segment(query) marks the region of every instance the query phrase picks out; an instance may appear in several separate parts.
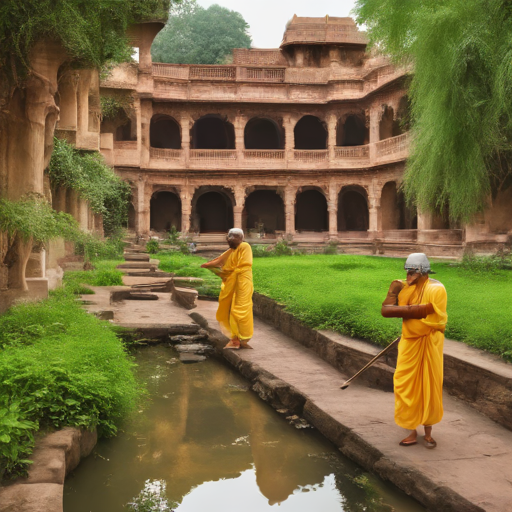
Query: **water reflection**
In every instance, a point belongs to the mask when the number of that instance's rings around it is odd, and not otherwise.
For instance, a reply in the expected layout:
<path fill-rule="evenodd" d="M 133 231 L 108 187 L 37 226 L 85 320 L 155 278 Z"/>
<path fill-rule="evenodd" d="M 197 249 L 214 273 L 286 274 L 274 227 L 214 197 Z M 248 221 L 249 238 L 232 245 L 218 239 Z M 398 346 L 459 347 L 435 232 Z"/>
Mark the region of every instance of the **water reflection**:
<path fill-rule="evenodd" d="M 157 347 L 141 351 L 137 356 L 140 377 L 147 381 L 151 397 L 145 410 L 139 411 L 122 434 L 113 439 L 100 442 L 92 455 L 83 462 L 66 482 L 64 508 L 66 512 L 119 512 L 140 493 L 148 479 L 165 481 L 167 485 L 167 498 L 179 504 L 176 511 L 183 512 L 203 510 L 228 512 L 232 510 L 261 511 L 273 509 L 278 503 L 280 510 L 309 511 L 314 507 L 324 512 L 337 511 L 358 512 L 363 510 L 416 512 L 424 509 L 396 491 L 387 489 L 381 482 L 373 479 L 369 486 L 357 485 L 353 478 L 361 473 L 354 464 L 339 455 L 336 449 L 315 432 L 295 429 L 247 389 L 247 382 L 217 361 L 210 360 L 194 365 L 180 364 L 170 348 Z M 374 497 L 368 495 L 367 488 L 377 489 Z M 388 505 L 378 504 L 383 499 Z"/>

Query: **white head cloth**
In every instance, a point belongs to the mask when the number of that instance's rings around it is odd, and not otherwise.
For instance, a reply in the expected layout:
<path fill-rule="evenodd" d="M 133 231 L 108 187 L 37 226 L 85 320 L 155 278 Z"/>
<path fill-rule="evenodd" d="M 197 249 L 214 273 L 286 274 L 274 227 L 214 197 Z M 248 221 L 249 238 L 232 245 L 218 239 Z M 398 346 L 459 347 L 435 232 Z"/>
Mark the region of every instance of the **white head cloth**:
<path fill-rule="evenodd" d="M 228 233 L 228 237 L 236 237 L 244 239 L 244 233 L 242 229 L 238 228 L 231 228 Z"/>

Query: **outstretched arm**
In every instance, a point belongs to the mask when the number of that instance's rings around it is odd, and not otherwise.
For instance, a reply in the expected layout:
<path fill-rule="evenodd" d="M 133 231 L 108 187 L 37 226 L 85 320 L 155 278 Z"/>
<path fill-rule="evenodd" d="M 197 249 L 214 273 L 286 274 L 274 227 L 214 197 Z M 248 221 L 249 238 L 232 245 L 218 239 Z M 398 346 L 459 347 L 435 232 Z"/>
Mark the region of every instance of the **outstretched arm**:
<path fill-rule="evenodd" d="M 391 284 L 386 297 L 382 305 L 381 311 L 381 315 L 386 318 L 423 319 L 434 312 L 434 308 L 432 304 L 411 305 L 403 306 L 398 306 L 398 295 L 405 285 L 401 280 L 394 280 Z"/>
<path fill-rule="evenodd" d="M 218 257 L 205 263 L 200 266 L 203 268 L 222 267 L 225 263 L 232 251 L 232 249 L 229 249 L 226 251 Z"/>

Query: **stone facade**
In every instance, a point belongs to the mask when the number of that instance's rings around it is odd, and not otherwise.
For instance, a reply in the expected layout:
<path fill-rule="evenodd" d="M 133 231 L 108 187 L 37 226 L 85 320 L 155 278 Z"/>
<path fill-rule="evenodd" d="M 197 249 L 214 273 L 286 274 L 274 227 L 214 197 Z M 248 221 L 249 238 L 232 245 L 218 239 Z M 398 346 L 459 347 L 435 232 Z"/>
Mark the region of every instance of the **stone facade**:
<path fill-rule="evenodd" d="M 233 226 L 248 230 L 249 239 L 263 243 L 283 237 L 305 247 L 335 242 L 347 252 L 403 255 L 418 250 L 437 256 L 460 256 L 467 246 L 489 252 L 511 241 L 512 227 L 511 197 L 499 196 L 477 223 L 467 227 L 450 223 L 445 211 L 433 216 L 408 209 L 399 190 L 411 140 L 408 130 L 407 69 L 394 68 L 386 58 L 366 53 L 366 39 L 350 18 L 299 18 L 295 16 L 287 29 L 280 49 L 233 50 L 233 65 L 176 65 L 151 62 L 150 46 L 158 27 L 140 25 L 132 40 L 140 49 L 140 65 L 124 65 L 114 69 L 109 78 L 100 84 L 102 95 L 130 97 L 133 105 L 116 120 L 101 124 L 101 152 L 118 173 L 130 183 L 133 192 L 129 226 L 143 237 L 175 227 L 201 243 L 221 242 L 225 232 Z"/>

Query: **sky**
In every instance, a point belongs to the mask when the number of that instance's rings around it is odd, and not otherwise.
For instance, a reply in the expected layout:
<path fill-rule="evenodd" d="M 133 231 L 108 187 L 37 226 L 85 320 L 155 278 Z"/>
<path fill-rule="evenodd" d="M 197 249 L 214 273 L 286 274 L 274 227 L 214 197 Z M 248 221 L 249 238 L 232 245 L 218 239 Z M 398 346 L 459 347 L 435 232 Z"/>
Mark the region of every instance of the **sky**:
<path fill-rule="evenodd" d="M 213 4 L 218 4 L 231 10 L 240 12 L 250 27 L 249 31 L 253 41 L 253 47 L 262 48 L 276 48 L 280 46 L 286 23 L 296 14 L 300 17 L 323 17 L 327 14 L 336 17 L 347 17 L 354 6 L 356 0 L 197 0 L 198 4 L 206 8 Z"/>

